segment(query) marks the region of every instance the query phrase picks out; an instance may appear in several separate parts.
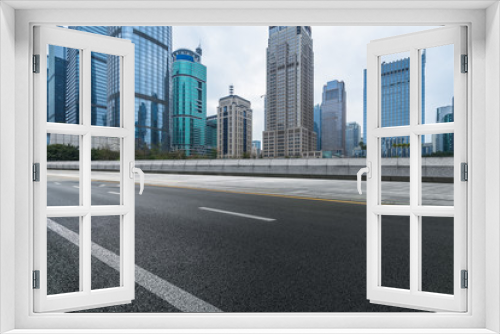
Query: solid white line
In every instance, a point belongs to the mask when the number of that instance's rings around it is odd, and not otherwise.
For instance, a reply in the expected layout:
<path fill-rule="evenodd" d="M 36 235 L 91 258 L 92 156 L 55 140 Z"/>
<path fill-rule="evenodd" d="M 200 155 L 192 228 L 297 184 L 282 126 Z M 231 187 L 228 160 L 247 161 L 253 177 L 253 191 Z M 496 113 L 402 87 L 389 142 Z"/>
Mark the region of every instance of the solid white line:
<path fill-rule="evenodd" d="M 120 193 L 116 192 L 109 191 L 109 192 L 107 193 L 112 194 L 120 195 Z"/>
<path fill-rule="evenodd" d="M 152 293 L 166 301 L 173 306 L 183 312 L 194 312 L 198 313 L 217 312 L 222 312 L 220 309 L 200 299 L 186 291 L 180 288 L 142 268 L 136 265 L 135 268 L 135 279 L 137 283 Z M 91 247 L 91 251 L 92 255 L 115 270 L 120 271 L 120 257 L 114 253 L 92 242 Z M 51 219 L 47 219 L 47 227 L 51 230 L 78 246 L 79 244 L 79 235 L 59 224 Z"/>
<path fill-rule="evenodd" d="M 73 188 L 75 188 L 79 189 L 79 186 L 73 186 Z"/>
<path fill-rule="evenodd" d="M 204 207 L 199 207 L 200 210 L 210 211 L 215 212 L 227 214 L 237 216 L 254 219 L 266 221 L 271 222 L 271 221 L 275 221 L 277 219 L 268 218 L 257 216 L 246 214 L 233 212 L 216 209 Z"/>

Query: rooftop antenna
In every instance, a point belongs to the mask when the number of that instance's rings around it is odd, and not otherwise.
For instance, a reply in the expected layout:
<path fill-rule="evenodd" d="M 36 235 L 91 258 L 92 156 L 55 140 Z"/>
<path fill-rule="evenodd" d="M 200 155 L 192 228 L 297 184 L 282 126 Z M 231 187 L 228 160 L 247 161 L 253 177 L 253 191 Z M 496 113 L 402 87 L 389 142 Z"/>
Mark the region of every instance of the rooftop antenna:
<path fill-rule="evenodd" d="M 234 95 L 234 86 L 231 84 L 229 87 L 229 91 L 230 95 Z"/>

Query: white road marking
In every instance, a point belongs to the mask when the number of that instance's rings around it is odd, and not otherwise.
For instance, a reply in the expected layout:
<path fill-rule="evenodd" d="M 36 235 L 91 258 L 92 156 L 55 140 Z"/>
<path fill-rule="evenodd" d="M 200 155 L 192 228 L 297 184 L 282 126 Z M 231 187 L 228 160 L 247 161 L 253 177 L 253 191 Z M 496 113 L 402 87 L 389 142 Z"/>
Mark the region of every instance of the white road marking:
<path fill-rule="evenodd" d="M 268 218 L 257 216 L 246 214 L 234 212 L 227 211 L 216 209 L 204 207 L 199 207 L 200 210 L 210 211 L 215 212 L 232 215 L 237 216 L 254 219 L 266 221 L 271 222 L 271 221 L 275 221 L 277 219 Z"/>
<path fill-rule="evenodd" d="M 79 186 L 73 186 L 73 188 L 75 188 L 79 189 Z"/>
<path fill-rule="evenodd" d="M 114 192 L 110 191 L 107 193 L 111 194 L 120 195 L 120 193 L 118 192 Z"/>
<path fill-rule="evenodd" d="M 194 312 L 198 313 L 217 312 L 222 312 L 221 310 L 178 287 L 142 268 L 136 265 L 135 268 L 135 279 L 137 283 L 152 293 L 164 300 L 176 308 L 183 312 Z M 118 271 L 120 270 L 120 257 L 114 253 L 93 242 L 92 241 L 91 248 L 92 257 L 93 256 L 112 268 Z M 47 226 L 49 229 L 63 237 L 77 246 L 79 245 L 79 235 L 54 221 L 51 219 L 47 219 Z"/>
<path fill-rule="evenodd" d="M 97 187 L 105 187 L 105 184 L 101 184 Z"/>
<path fill-rule="evenodd" d="M 60 185 L 60 183 L 59 182 L 55 182 L 56 185 Z"/>

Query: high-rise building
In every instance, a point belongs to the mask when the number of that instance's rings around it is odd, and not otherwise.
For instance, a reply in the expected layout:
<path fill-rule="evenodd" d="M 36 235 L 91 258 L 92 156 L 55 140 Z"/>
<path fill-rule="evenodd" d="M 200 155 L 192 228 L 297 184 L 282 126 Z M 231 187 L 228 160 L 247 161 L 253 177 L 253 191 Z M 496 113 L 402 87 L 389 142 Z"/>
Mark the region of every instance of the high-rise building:
<path fill-rule="evenodd" d="M 345 85 L 343 81 L 334 80 L 329 82 L 323 86 L 322 102 L 321 107 L 321 151 L 331 151 L 333 156 L 341 156 L 345 155 L 346 111 L 346 94 Z"/>
<path fill-rule="evenodd" d="M 206 88 L 207 70 L 205 66 L 201 64 L 201 54 L 187 49 L 178 49 L 173 54 L 174 61 L 173 66 L 173 146 L 174 150 L 184 151 L 187 157 L 193 154 L 204 154 L 206 149 L 205 144 L 206 111 Z M 196 49 L 201 53 L 201 48 Z"/>
<path fill-rule="evenodd" d="M 57 46 L 49 45 L 48 47 L 47 64 L 47 122 L 66 123 L 66 110 L 65 103 L 66 101 L 65 94 L 60 94 L 55 92 L 65 92 L 67 79 L 66 75 L 67 69 L 66 48 Z"/>
<path fill-rule="evenodd" d="M 206 141 L 206 145 L 207 149 L 217 149 L 217 114 L 214 115 L 208 116 L 207 115 L 206 122 L 205 137 Z"/>
<path fill-rule="evenodd" d="M 321 108 L 319 104 L 318 104 L 314 106 L 314 132 L 316 132 L 317 136 L 317 141 L 316 150 L 319 151 L 321 150 Z"/>
<path fill-rule="evenodd" d="M 259 140 L 253 140 L 252 143 L 252 157 L 259 158 L 260 158 L 261 154 L 261 141 Z"/>
<path fill-rule="evenodd" d="M 311 26 L 270 26 L 269 31 L 267 58 L 266 126 L 263 135 L 263 157 L 272 157 L 301 156 L 302 153 L 316 150 L 317 144 L 314 128 L 314 117 L 313 113 L 314 103 L 314 63 L 313 44 Z"/>
<path fill-rule="evenodd" d="M 109 126 L 107 116 L 107 107 L 108 85 L 112 84 L 108 78 L 108 55 L 95 52 L 91 52 L 91 124 L 99 126 Z M 79 56 L 80 51 L 72 48 L 67 48 L 67 60 L 68 64 L 67 73 L 67 88 L 66 93 L 67 107 L 66 111 L 67 122 L 73 124 L 79 124 L 81 115 L 80 114 L 79 76 L 80 64 Z M 108 27 L 102 26 L 70 26 L 69 29 L 103 35 L 108 35 Z"/>
<path fill-rule="evenodd" d="M 410 124 L 410 58 L 404 58 L 395 61 L 387 62 L 382 62 L 381 67 L 381 127 L 405 126 Z M 383 157 L 409 156 L 409 137 L 398 137 L 382 138 L 381 144 Z M 421 104 L 422 124 L 425 120 L 425 76 L 426 54 L 424 49 L 421 56 Z M 367 142 L 367 125 L 366 121 L 367 117 L 367 72 L 365 68 L 364 72 L 363 125 L 363 140 L 366 145 Z M 422 136 L 422 143 L 424 143 L 424 136 Z"/>
<path fill-rule="evenodd" d="M 249 157 L 252 149 L 252 115 L 251 102 L 239 96 L 234 94 L 232 85 L 230 87 L 230 95 L 224 97 L 219 100 L 218 114 L 218 137 L 217 141 L 218 145 L 218 158 L 236 158 Z"/>
<path fill-rule="evenodd" d="M 172 66 L 172 28 L 168 26 L 74 26 L 70 29 L 131 40 L 135 47 L 135 95 L 136 149 L 148 149 L 155 148 L 165 151 L 170 150 L 172 130 L 171 126 L 172 86 L 171 80 Z M 118 126 L 120 122 L 120 94 L 119 57 L 93 52 L 91 58 L 92 102 L 92 124 L 104 126 Z M 80 65 L 78 50 L 67 48 L 67 54 L 68 68 L 66 98 L 66 105 L 67 123 L 78 123 L 79 115 L 79 74 L 78 69 Z"/>
<path fill-rule="evenodd" d="M 345 138 L 346 143 L 345 147 L 346 147 L 345 155 L 350 157 L 355 155 L 355 151 L 356 147 L 358 147 L 361 140 L 361 126 L 356 122 L 351 122 L 346 124 L 346 133 Z"/>
<path fill-rule="evenodd" d="M 432 144 L 433 152 L 454 152 L 454 133 L 448 133 L 446 134 L 432 134 Z M 451 105 L 439 107 L 436 110 L 436 123 L 445 123 L 454 121 L 454 98 Z"/>

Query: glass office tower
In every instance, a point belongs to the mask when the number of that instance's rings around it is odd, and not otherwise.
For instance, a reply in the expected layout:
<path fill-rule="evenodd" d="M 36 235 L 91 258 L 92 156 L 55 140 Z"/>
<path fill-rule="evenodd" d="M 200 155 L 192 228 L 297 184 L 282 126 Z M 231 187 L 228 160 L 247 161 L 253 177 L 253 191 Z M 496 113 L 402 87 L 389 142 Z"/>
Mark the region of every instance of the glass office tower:
<path fill-rule="evenodd" d="M 323 87 L 321 110 L 321 150 L 331 152 L 333 156 L 341 156 L 345 155 L 345 142 L 346 120 L 346 93 L 344 81 L 333 80 L 328 82 Z"/>
<path fill-rule="evenodd" d="M 410 58 L 404 58 L 394 61 L 381 63 L 382 72 L 381 75 L 381 103 L 382 107 L 381 124 L 382 127 L 402 126 L 410 124 L 409 116 L 410 100 Z M 383 138 L 382 143 L 382 157 L 409 156 L 409 149 L 405 149 L 403 145 L 409 145 L 409 137 L 396 137 L 392 138 Z M 424 49 L 421 56 L 421 83 L 422 81 L 421 93 L 422 123 L 424 123 L 425 117 L 425 74 L 426 54 Z M 367 126 L 366 122 L 367 118 L 367 94 L 367 73 L 365 68 L 364 73 L 363 112 L 363 140 L 366 145 L 367 138 Z M 424 136 L 422 136 L 422 143 L 424 143 Z"/>
<path fill-rule="evenodd" d="M 317 143 L 316 150 L 319 151 L 321 150 L 321 108 L 319 104 L 318 104 L 314 106 L 314 132 L 316 132 L 317 136 Z"/>
<path fill-rule="evenodd" d="M 172 104 L 171 83 L 172 61 L 171 53 L 172 43 L 172 27 L 162 26 L 121 26 L 99 27 L 80 26 L 68 28 L 72 29 L 131 40 L 135 47 L 135 94 L 136 150 L 158 149 L 162 151 L 168 151 L 171 146 L 171 113 L 170 109 Z M 92 58 L 92 124 L 104 126 L 118 126 L 120 122 L 119 112 L 120 108 L 119 101 L 120 88 L 119 83 L 119 57 L 93 53 Z M 67 112 L 69 116 L 79 115 L 77 111 L 78 105 L 74 92 L 78 90 L 78 82 L 70 83 L 68 79 L 67 102 Z M 76 51 L 68 52 L 68 78 L 77 81 L 79 76 L 69 73 L 72 68 L 78 68 Z"/>
<path fill-rule="evenodd" d="M 196 52 L 186 49 L 180 49 L 173 52 L 173 74 L 172 78 L 173 82 L 173 149 L 184 152 L 186 156 L 205 153 L 206 103 L 207 96 L 206 91 L 207 68 L 201 64 L 201 48 L 197 48 Z"/>

